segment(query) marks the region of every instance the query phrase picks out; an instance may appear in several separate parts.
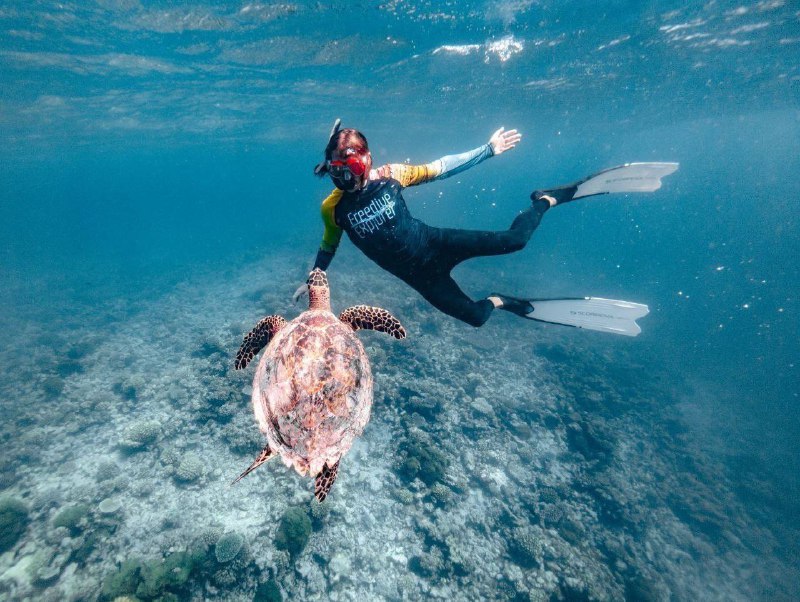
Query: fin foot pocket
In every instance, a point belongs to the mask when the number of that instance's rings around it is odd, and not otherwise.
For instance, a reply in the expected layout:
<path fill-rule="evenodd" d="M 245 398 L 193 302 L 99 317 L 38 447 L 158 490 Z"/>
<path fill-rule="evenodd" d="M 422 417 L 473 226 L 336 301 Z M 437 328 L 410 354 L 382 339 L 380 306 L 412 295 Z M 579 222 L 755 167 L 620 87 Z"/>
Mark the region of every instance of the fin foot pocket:
<path fill-rule="evenodd" d="M 529 312 L 533 311 L 533 307 L 528 300 L 496 293 L 493 293 L 489 296 L 499 298 L 503 304 L 497 308 L 513 313 L 522 317 L 528 317 Z"/>
<path fill-rule="evenodd" d="M 531 199 L 534 203 L 540 200 L 546 195 L 555 199 L 557 206 L 570 201 L 574 199 L 577 190 L 577 186 L 571 185 L 567 186 L 544 190 L 540 190 L 534 191 L 531 195 Z"/>

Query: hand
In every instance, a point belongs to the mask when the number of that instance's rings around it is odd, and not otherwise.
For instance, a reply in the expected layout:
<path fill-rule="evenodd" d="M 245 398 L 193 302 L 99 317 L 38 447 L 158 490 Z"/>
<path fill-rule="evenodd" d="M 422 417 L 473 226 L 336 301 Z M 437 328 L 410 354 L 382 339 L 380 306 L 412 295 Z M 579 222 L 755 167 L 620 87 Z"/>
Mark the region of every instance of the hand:
<path fill-rule="evenodd" d="M 498 155 L 515 147 L 517 143 L 521 140 L 521 136 L 515 128 L 506 132 L 503 126 L 491 136 L 489 143 L 491 145 L 494 155 Z"/>
<path fill-rule="evenodd" d="M 300 298 L 305 297 L 308 293 L 308 284 L 304 283 L 296 289 L 292 297 L 292 301 L 296 304 Z"/>

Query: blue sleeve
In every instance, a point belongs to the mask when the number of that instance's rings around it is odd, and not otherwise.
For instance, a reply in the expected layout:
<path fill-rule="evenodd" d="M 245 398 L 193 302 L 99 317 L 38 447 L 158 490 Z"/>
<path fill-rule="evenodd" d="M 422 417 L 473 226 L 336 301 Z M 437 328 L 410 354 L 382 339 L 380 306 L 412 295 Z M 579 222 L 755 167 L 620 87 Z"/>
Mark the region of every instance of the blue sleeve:
<path fill-rule="evenodd" d="M 455 155 L 448 155 L 438 160 L 441 165 L 441 172 L 432 180 L 441 180 L 460 173 L 480 163 L 494 155 L 491 145 L 488 143 L 473 150 Z"/>

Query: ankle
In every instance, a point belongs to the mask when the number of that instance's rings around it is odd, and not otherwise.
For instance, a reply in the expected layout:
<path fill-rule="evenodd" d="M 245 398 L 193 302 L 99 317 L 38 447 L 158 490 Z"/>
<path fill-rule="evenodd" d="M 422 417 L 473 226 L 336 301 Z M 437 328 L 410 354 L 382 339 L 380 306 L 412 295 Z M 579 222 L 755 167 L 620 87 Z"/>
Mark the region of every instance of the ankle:
<path fill-rule="evenodd" d="M 532 201 L 532 205 L 538 212 L 543 213 L 557 204 L 559 202 L 553 196 L 542 191 L 536 190 L 530 196 Z"/>

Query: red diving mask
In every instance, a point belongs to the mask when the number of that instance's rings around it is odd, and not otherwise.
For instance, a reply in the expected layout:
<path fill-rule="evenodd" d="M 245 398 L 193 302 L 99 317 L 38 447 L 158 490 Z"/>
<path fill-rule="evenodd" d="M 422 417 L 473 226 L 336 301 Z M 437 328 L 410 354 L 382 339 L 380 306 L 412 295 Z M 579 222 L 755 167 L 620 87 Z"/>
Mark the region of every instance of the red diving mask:
<path fill-rule="evenodd" d="M 328 170 L 331 176 L 339 179 L 345 175 L 345 170 L 348 170 L 353 176 L 360 177 L 366 172 L 366 155 L 352 155 L 343 160 L 333 160 L 328 162 Z"/>

